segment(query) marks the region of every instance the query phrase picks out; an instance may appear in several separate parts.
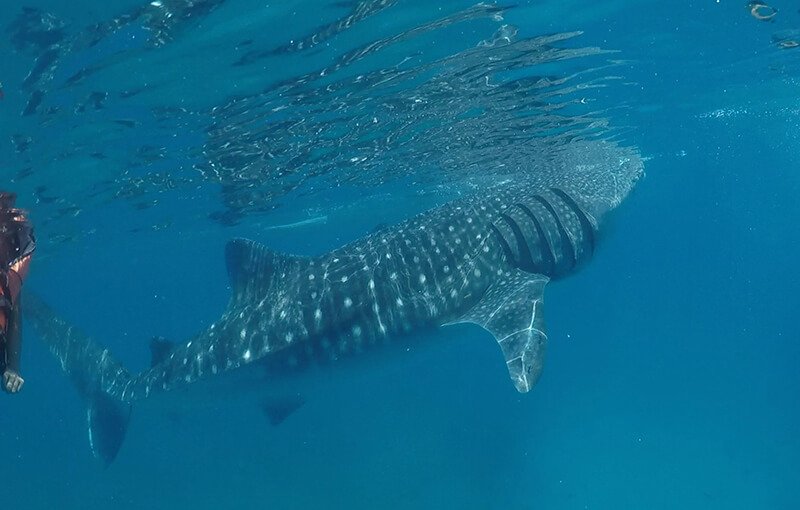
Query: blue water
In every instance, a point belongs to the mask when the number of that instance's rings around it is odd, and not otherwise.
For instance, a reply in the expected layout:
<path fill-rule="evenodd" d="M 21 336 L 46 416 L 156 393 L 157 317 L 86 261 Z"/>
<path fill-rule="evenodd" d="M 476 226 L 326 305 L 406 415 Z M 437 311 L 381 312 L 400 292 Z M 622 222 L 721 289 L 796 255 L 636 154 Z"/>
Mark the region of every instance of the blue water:
<path fill-rule="evenodd" d="M 129 368 L 142 369 L 149 363 L 148 341 L 155 334 L 182 341 L 220 316 L 229 292 L 222 254 L 225 242 L 236 235 L 254 238 L 280 251 L 309 254 L 325 251 L 497 178 L 499 160 L 523 165 L 528 148 L 568 143 L 557 131 L 481 151 L 436 126 L 456 126 L 448 116 L 474 89 L 426 87 L 451 64 L 422 68 L 516 28 L 515 40 L 574 31 L 584 32 L 555 46 L 616 51 L 500 71 L 496 82 L 528 75 L 566 76 L 585 71 L 573 84 L 600 82 L 604 87 L 569 91 L 565 98 L 589 98 L 565 108 L 564 115 L 606 119 L 608 127 L 581 127 L 583 136 L 611 137 L 642 152 L 647 175 L 609 221 L 594 259 L 580 273 L 548 286 L 546 300 L 549 345 L 543 378 L 526 396 L 513 391 L 495 342 L 477 327 L 457 326 L 426 334 L 428 346 L 393 361 L 345 398 L 313 400 L 279 427 L 270 427 L 259 409 L 215 396 L 198 408 L 136 413 L 118 459 L 106 469 L 88 451 L 81 400 L 30 327 L 25 334 L 22 394 L 2 397 L 0 428 L 3 467 L 0 505 L 10 508 L 172 508 L 747 509 L 800 509 L 800 345 L 797 248 L 800 237 L 800 48 L 781 48 L 779 43 L 800 38 L 800 13 L 795 2 L 772 0 L 778 14 L 769 22 L 757 20 L 741 1 L 524 1 L 501 13 L 418 32 L 339 68 L 330 67 L 355 49 L 470 8 L 471 2 L 364 2 L 381 8 L 347 27 L 335 22 L 358 10 L 355 3 L 215 1 L 210 12 L 185 10 L 186 1 L 163 2 L 175 11 L 191 13 L 158 40 L 152 12 L 127 25 L 110 21 L 149 5 L 143 1 L 71 2 L 27 2 L 64 26 L 56 62 L 31 85 L 24 82 L 39 53 L 13 41 L 16 32 L 34 41 L 34 30 L 7 29 L 0 38 L 2 187 L 16 191 L 37 225 L 39 247 L 27 288 L 41 295 L 62 315 L 110 348 Z M 328 84 L 394 66 L 421 71 L 396 85 L 322 94 Z M 214 126 L 264 133 L 248 158 L 216 143 Z M 428 111 L 382 109 L 379 99 L 401 90 L 423 97 Z M 483 136 L 512 139 L 499 112 L 474 110 Z M 213 153 L 229 157 L 236 176 L 209 178 Z M 219 107 L 246 97 L 259 97 L 239 117 L 220 118 Z M 0 7 L 0 26 L 19 26 L 20 5 Z M 83 107 L 92 92 L 108 92 L 103 108 Z M 294 90 L 299 79 L 327 68 L 331 74 Z M 383 132 L 403 132 L 399 142 L 368 143 Z M 45 96 L 31 114 L 22 116 L 34 89 Z M 331 126 L 328 141 L 314 137 L 314 122 Z M 273 160 L 262 159 L 266 142 L 276 149 Z M 297 48 L 297 41 L 323 41 L 311 48 Z M 305 122 L 284 128 L 280 121 L 300 118 Z M 89 33 L 99 34 L 97 44 L 85 43 Z M 375 130 L 359 123 L 379 119 Z"/>

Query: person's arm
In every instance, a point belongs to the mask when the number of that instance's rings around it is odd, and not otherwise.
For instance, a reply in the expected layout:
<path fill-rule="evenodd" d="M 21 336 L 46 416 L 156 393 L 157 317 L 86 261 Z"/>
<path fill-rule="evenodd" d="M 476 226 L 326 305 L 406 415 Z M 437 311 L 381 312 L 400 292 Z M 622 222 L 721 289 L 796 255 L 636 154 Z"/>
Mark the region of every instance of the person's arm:
<path fill-rule="evenodd" d="M 18 393 L 22 388 L 25 381 L 19 374 L 20 367 L 21 347 L 21 315 L 18 301 L 12 309 L 7 331 L 5 348 L 6 352 L 6 366 L 2 378 L 3 389 L 9 393 Z"/>
<path fill-rule="evenodd" d="M 11 311 L 5 348 L 6 352 L 6 370 L 19 374 L 20 372 L 20 363 L 22 343 L 22 332 L 20 306 L 18 299 Z"/>

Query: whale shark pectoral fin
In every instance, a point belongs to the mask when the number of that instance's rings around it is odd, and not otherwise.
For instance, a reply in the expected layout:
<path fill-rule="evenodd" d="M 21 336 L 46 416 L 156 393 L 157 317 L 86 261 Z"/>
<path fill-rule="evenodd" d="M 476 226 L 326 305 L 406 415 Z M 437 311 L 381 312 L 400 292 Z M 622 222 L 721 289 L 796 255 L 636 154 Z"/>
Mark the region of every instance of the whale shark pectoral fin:
<path fill-rule="evenodd" d="M 491 286 L 478 304 L 456 322 L 471 322 L 479 325 L 492 334 L 500 346 L 504 356 L 510 376 L 517 390 L 522 393 L 529 391 L 537 381 L 541 373 L 547 337 L 545 330 L 543 314 L 543 291 L 550 278 L 542 275 L 515 270 Z"/>

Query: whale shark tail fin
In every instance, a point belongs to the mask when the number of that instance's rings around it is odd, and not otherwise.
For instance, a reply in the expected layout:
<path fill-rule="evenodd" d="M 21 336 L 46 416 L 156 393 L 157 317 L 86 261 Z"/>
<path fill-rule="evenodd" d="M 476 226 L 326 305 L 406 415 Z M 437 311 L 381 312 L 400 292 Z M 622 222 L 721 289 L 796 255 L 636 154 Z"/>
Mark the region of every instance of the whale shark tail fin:
<path fill-rule="evenodd" d="M 510 376 L 517 390 L 522 393 L 526 393 L 534 386 L 541 374 L 547 337 L 545 330 L 543 314 L 543 291 L 550 278 L 543 275 L 528 273 L 518 270 L 514 270 L 491 286 L 481 300 L 455 323 L 468 322 L 478 324 L 492 334 L 502 350 Z"/>
<path fill-rule="evenodd" d="M 24 292 L 23 297 L 23 313 L 69 377 L 87 405 L 86 415 L 89 441 L 93 454 L 107 465 L 115 459 L 125 438 L 132 407 L 122 400 L 123 389 L 131 379 L 130 373 L 105 349 L 54 313 L 50 307 L 30 292 Z"/>
<path fill-rule="evenodd" d="M 132 406 L 113 398 L 102 392 L 99 392 L 88 398 L 87 417 L 87 424 L 90 447 L 94 456 L 103 462 L 106 466 L 111 464 L 115 459 L 121 447 L 125 437 L 131 414 Z"/>

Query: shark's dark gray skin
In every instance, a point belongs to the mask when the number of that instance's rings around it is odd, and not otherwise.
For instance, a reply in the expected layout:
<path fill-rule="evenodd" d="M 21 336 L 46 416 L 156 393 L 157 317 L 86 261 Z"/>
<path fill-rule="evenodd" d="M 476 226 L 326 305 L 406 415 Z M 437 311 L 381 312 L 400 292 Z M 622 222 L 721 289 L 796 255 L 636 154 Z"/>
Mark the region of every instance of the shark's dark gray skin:
<path fill-rule="evenodd" d="M 232 240 L 225 249 L 233 296 L 221 318 L 192 340 L 170 350 L 160 349 L 151 369 L 135 375 L 128 372 L 105 350 L 56 317 L 46 306 L 32 298 L 25 307 L 32 322 L 88 401 L 90 435 L 95 453 L 109 463 L 115 456 L 123 439 L 130 403 L 251 365 L 259 365 L 267 375 L 265 384 L 285 379 L 312 366 L 323 366 L 377 348 L 420 329 L 461 322 L 475 322 L 491 333 L 501 348 L 511 379 L 518 392 L 528 392 L 541 374 L 546 337 L 543 319 L 543 289 L 548 282 L 572 274 L 590 259 L 597 241 L 601 215 L 621 202 L 641 174 L 641 160 L 632 152 L 623 152 L 603 173 L 580 168 L 560 169 L 502 183 L 482 193 L 447 204 L 314 258 L 279 254 L 248 240 Z M 278 422 L 294 406 L 282 403 L 272 416 Z"/>

